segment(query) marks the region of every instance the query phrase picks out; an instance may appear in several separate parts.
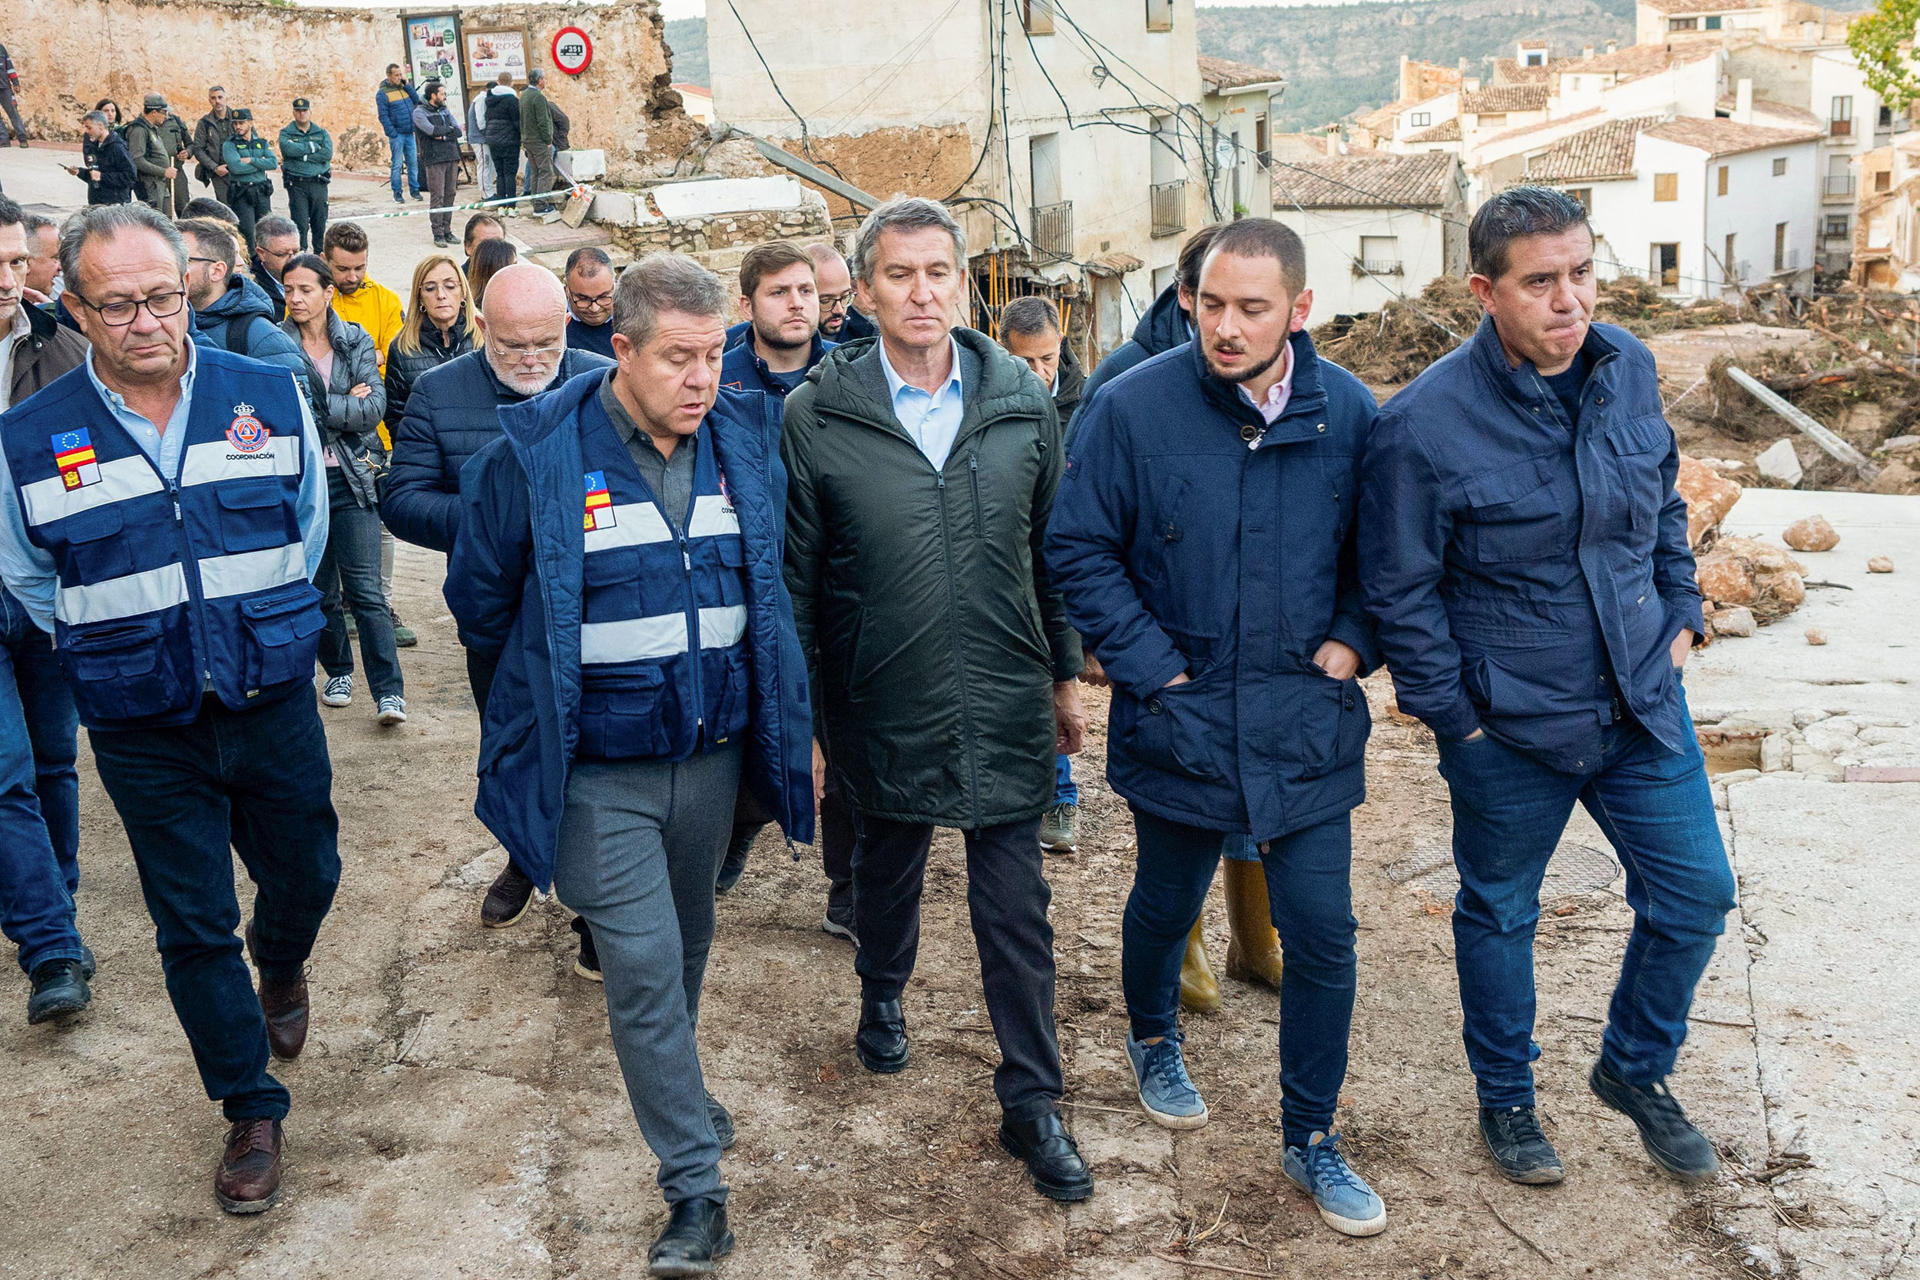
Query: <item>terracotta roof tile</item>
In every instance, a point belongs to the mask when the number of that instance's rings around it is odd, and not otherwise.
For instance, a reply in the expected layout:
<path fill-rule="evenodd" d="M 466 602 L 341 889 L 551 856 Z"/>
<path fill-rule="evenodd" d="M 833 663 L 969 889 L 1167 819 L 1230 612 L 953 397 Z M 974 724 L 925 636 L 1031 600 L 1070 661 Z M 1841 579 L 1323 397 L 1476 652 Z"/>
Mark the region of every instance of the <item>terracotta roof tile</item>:
<path fill-rule="evenodd" d="M 1218 93 L 1257 84 L 1274 83 L 1285 83 L 1287 76 L 1282 72 L 1252 65 L 1200 54 L 1197 59 L 1202 82 L 1208 93 Z"/>
<path fill-rule="evenodd" d="M 1463 137 L 1459 119 L 1454 117 L 1425 129 L 1409 135 L 1399 141 L 1411 143 L 1461 142 Z"/>
<path fill-rule="evenodd" d="M 1413 100 L 1401 99 L 1387 104 L 1356 118 L 1355 123 L 1358 128 L 1364 129 L 1377 135 L 1391 135 L 1398 115 L 1402 111 L 1415 104 Z"/>
<path fill-rule="evenodd" d="M 1768 7 L 1768 0 L 1637 0 L 1641 3 L 1661 14 L 1707 14 L 1754 10 Z"/>
<path fill-rule="evenodd" d="M 1526 176 L 1529 181 L 1552 183 L 1627 177 L 1633 175 L 1635 142 L 1639 134 L 1658 124 L 1661 117 L 1647 116 L 1612 120 L 1560 139 L 1545 150 L 1527 158 Z"/>
<path fill-rule="evenodd" d="M 1543 84 L 1550 83 L 1551 78 L 1563 61 L 1550 59 L 1546 65 L 1525 66 L 1511 58 L 1501 58 L 1495 60 L 1494 81 L 1496 85 L 1529 84 Z"/>
<path fill-rule="evenodd" d="M 1500 113 L 1545 110 L 1551 87 L 1543 81 L 1539 83 L 1497 85 L 1461 93 L 1459 101 L 1459 110 L 1463 113 Z"/>
<path fill-rule="evenodd" d="M 1823 135 L 1823 130 L 1779 128 L 1740 124 L 1728 119 L 1678 118 L 1645 130 L 1648 136 L 1702 150 L 1713 156 L 1732 154 L 1816 140 Z"/>
<path fill-rule="evenodd" d="M 1282 210 L 1295 204 L 1309 208 L 1438 207 L 1444 203 L 1457 166 L 1456 158 L 1446 152 L 1413 155 L 1369 154 L 1334 157 L 1287 166 L 1275 165 L 1273 180 L 1275 205 Z"/>
<path fill-rule="evenodd" d="M 1756 98 L 1752 104 L 1756 123 L 1770 127 L 1802 129 L 1824 130 L 1828 123 L 1813 112 L 1792 106 Z M 1737 108 L 1737 98 L 1733 95 L 1726 95 L 1717 100 L 1718 109 L 1731 112 Z"/>

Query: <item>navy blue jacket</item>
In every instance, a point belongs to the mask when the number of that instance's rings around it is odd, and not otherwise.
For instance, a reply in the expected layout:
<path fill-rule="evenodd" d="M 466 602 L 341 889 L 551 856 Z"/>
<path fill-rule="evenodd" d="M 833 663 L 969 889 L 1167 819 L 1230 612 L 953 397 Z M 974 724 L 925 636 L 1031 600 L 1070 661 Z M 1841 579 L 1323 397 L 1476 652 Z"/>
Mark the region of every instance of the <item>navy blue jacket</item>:
<path fill-rule="evenodd" d="M 226 289 L 203 309 L 193 313 L 193 338 L 201 344 L 283 366 L 293 372 L 303 392 L 314 399 L 307 374 L 309 367 L 297 340 L 282 330 L 274 319 L 275 305 L 264 288 L 246 275 L 229 275 Z M 316 415 L 317 422 L 325 419 L 324 403 Z M 232 330 L 235 325 L 244 326 L 236 333 Z"/>
<path fill-rule="evenodd" d="M 570 315 L 566 327 L 566 344 L 569 350 L 578 350 L 602 356 L 610 361 L 615 359 L 611 340 L 615 330 L 611 320 L 601 325 L 588 325 Z"/>
<path fill-rule="evenodd" d="M 725 349 L 720 375 L 721 385 L 736 390 L 759 391 L 772 397 L 777 401 L 783 401 L 790 390 L 773 378 L 767 364 L 757 353 L 751 341 L 743 341 Z M 839 344 L 825 340 L 816 332 L 812 340 L 806 363 L 808 371 L 817 365 L 824 355 Z"/>
<path fill-rule="evenodd" d="M 1676 491 L 1678 445 L 1664 417 L 1653 357 L 1637 339 L 1616 326 L 1592 325 L 1583 351 L 1593 363 L 1575 425 L 1529 361 L 1512 368 L 1489 318 L 1468 342 L 1430 367 L 1383 407 L 1366 454 L 1360 527 L 1362 576 L 1401 707 L 1450 741 L 1481 729 L 1566 772 L 1594 768 L 1617 695 L 1634 717 L 1672 751 L 1693 749 L 1668 646 L 1682 629 L 1702 634 L 1702 605 L 1688 542 L 1686 504 Z"/>
<path fill-rule="evenodd" d="M 465 647 L 501 656 L 482 724 L 476 813 L 536 885 L 549 885 L 571 764 L 577 751 L 582 686 L 580 641 L 584 558 L 581 407 L 603 387 L 604 374 L 597 368 L 525 403 L 501 410 L 502 436 L 475 455 L 461 478 L 461 520 L 444 593 Z M 780 412 L 764 396 L 723 391 L 701 426 L 724 471 L 746 545 L 747 642 L 752 653 L 751 718 L 743 761 L 743 779 L 755 798 L 793 841 L 811 842 L 814 822 L 811 763 L 812 712 L 791 600 L 782 577 L 786 476 L 779 459 Z"/>
<path fill-rule="evenodd" d="M 498 380 L 481 349 L 468 352 L 419 375 L 392 436 L 393 448 L 388 486 L 380 504 L 382 519 L 397 538 L 437 550 L 451 552 L 459 521 L 460 476 L 467 460 L 501 433 L 501 410 L 528 400 Z M 564 353 L 550 389 L 588 370 L 605 368 L 612 363 L 593 354 L 569 349 Z"/>
<path fill-rule="evenodd" d="M 1212 830 L 1244 832 L 1263 842 L 1339 816 L 1364 800 L 1363 756 L 1371 718 L 1359 682 L 1333 680 L 1311 661 L 1323 641 L 1338 640 L 1357 652 L 1363 673 L 1379 662 L 1374 633 L 1360 594 L 1352 529 L 1361 452 L 1376 409 L 1372 395 L 1346 370 L 1319 359 L 1305 332 L 1292 335 L 1292 393 L 1284 413 L 1269 427 L 1236 387 L 1209 374 L 1199 345 L 1189 343 L 1140 364 L 1083 405 L 1046 539 L 1047 569 L 1064 594 L 1068 615 L 1113 682 L 1107 777 L 1120 795 L 1160 817 Z M 1183 671 L 1192 682 L 1164 688 Z"/>
<path fill-rule="evenodd" d="M 1091 399 L 1094 392 L 1118 375 L 1165 351 L 1186 343 L 1193 337 L 1189 314 L 1178 303 L 1178 284 L 1170 284 L 1165 288 L 1138 322 L 1132 336 L 1102 359 L 1086 383 L 1081 396 L 1082 401 Z"/>

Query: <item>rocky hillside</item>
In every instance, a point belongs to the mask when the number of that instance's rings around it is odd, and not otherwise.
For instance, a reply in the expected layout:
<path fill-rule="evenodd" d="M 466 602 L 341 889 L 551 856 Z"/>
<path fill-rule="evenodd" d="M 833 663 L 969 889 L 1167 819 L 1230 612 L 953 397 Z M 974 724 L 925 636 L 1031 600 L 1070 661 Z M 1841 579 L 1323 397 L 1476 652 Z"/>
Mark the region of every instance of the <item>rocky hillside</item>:
<path fill-rule="evenodd" d="M 708 81 L 708 61 L 706 43 L 706 23 L 704 18 L 671 19 L 664 23 L 666 41 L 672 53 L 673 80 L 678 83 L 706 85 Z"/>

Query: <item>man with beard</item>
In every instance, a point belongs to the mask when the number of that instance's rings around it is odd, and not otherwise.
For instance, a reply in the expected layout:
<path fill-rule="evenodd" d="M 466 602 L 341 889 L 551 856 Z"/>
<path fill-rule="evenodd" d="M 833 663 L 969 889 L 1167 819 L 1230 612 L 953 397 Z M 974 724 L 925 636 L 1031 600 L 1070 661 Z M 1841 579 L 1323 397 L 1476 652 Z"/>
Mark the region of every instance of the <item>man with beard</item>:
<path fill-rule="evenodd" d="M 1305 328 L 1312 302 L 1299 235 L 1270 219 L 1242 219 L 1218 231 L 1201 268 L 1195 302 L 1196 340 L 1145 361 L 1086 403 L 1047 535 L 1047 565 L 1067 601 L 1069 619 L 1100 658 L 1113 688 L 1107 776 L 1131 807 L 1137 834 L 1136 872 L 1122 924 L 1122 981 L 1131 1025 L 1126 1043 L 1142 1107 L 1157 1124 L 1180 1130 L 1205 1125 L 1209 1113 L 1185 1066 L 1178 1018 L 1182 954 L 1228 835 L 1256 841 L 1285 958 L 1279 1027 L 1283 1173 L 1312 1196 L 1325 1222 L 1345 1235 L 1376 1235 L 1387 1223 L 1382 1201 L 1343 1159 L 1332 1123 L 1346 1069 L 1355 984 L 1355 922 L 1350 909 L 1351 811 L 1364 800 L 1363 761 L 1370 714 L 1357 677 L 1376 664 L 1374 634 L 1360 595 L 1352 533 L 1359 456 L 1375 414 L 1374 398 L 1353 375 L 1319 358 Z"/>
<path fill-rule="evenodd" d="M 761 391 L 780 401 L 804 380 L 808 372 L 834 345 L 819 336 L 820 311 L 814 263 L 806 251 L 787 241 L 779 241 L 749 249 L 740 264 L 741 305 L 750 329 L 743 340 L 726 352 L 720 373 L 723 387 Z"/>

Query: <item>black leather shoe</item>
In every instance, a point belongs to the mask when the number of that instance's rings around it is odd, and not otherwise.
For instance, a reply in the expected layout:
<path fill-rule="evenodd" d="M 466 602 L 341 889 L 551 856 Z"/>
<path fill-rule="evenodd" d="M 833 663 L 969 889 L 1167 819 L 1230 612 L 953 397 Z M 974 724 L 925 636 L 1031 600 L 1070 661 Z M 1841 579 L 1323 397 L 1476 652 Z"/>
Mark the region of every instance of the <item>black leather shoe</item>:
<path fill-rule="evenodd" d="M 64 958 L 45 961 L 36 966 L 30 976 L 31 990 L 28 1006 L 28 1020 L 31 1025 L 77 1013 L 87 1008 L 91 1000 L 88 966 L 79 960 Z"/>
<path fill-rule="evenodd" d="M 1479 1129 L 1488 1150 L 1500 1172 L 1510 1181 L 1527 1185 L 1544 1185 L 1558 1183 L 1564 1179 L 1564 1167 L 1553 1146 L 1543 1133 L 1534 1108 L 1527 1106 L 1479 1109 Z"/>
<path fill-rule="evenodd" d="M 908 1066 L 909 1048 L 902 1009 L 898 999 L 878 1001 L 863 998 L 861 1014 L 856 1040 L 856 1052 L 863 1065 L 871 1072 L 882 1074 L 896 1074 Z"/>
<path fill-rule="evenodd" d="M 648 1251 L 649 1274 L 656 1277 L 690 1277 L 712 1274 L 717 1261 L 728 1255 L 734 1247 L 735 1237 L 729 1229 L 725 1205 L 703 1197 L 671 1206 L 669 1223 Z"/>
<path fill-rule="evenodd" d="M 1026 1164 L 1035 1187 L 1041 1194 L 1055 1200 L 1073 1202 L 1087 1199 L 1093 1192 L 1092 1175 L 1073 1138 L 1068 1134 L 1058 1110 L 1052 1110 L 1027 1120 L 1004 1116 L 998 1133 L 1001 1146 Z"/>
<path fill-rule="evenodd" d="M 705 1096 L 705 1105 L 717 1138 L 720 1149 L 724 1151 L 733 1148 L 737 1139 L 735 1126 L 730 1114 L 724 1106 L 708 1092 Z"/>

